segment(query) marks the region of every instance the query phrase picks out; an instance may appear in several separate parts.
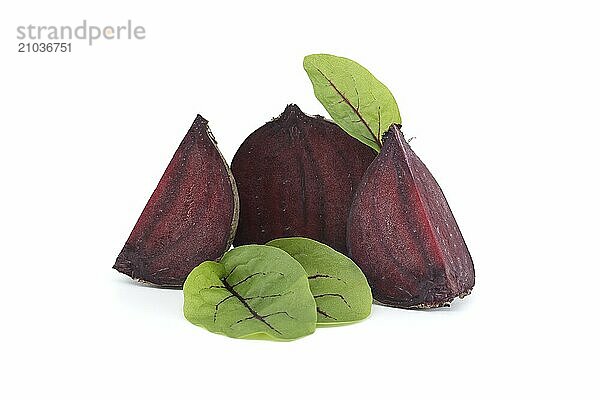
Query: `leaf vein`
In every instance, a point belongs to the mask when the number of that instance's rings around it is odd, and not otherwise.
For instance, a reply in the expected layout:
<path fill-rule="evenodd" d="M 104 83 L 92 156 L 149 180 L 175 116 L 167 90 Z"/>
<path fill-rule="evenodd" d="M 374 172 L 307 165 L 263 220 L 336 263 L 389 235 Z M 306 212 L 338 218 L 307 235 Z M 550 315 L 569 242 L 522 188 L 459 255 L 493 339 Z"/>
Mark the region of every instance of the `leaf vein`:
<path fill-rule="evenodd" d="M 256 272 L 251 274 L 242 280 L 232 285 L 232 287 L 235 287 L 245 282 L 251 278 L 255 276 L 260 275 L 265 276 L 269 274 L 278 274 L 281 276 L 283 276 L 283 274 L 279 272 L 269 271 L 271 272 Z"/>
<path fill-rule="evenodd" d="M 249 301 L 247 300 L 261 299 L 270 298 L 281 297 L 288 294 L 293 294 L 293 291 L 288 291 L 288 292 L 276 294 L 268 295 L 264 295 L 248 297 L 245 297 L 244 300 Z"/>
<path fill-rule="evenodd" d="M 227 300 L 234 297 L 234 295 L 232 294 L 223 299 L 217 303 L 215 307 L 215 311 L 213 315 L 213 322 L 216 322 L 216 319 L 218 311 L 219 306 Z"/>
<path fill-rule="evenodd" d="M 328 296 L 337 297 L 341 299 L 347 306 L 348 308 L 352 308 L 346 300 L 343 295 L 336 293 L 327 293 L 323 294 L 315 295 L 314 296 L 315 299 L 324 297 Z"/>
<path fill-rule="evenodd" d="M 257 313 L 235 289 L 225 280 L 222 281 L 226 289 L 231 292 L 231 294 L 237 298 L 242 304 L 252 315 L 255 318 L 263 323 L 275 332 L 281 335 L 282 333 L 271 324 L 262 316 Z"/>
<path fill-rule="evenodd" d="M 329 84 L 338 94 L 342 99 L 352 110 L 359 118 L 361 123 L 365 126 L 368 131 L 375 141 L 375 142 L 379 143 L 376 136 L 363 117 L 360 113 L 349 100 L 336 86 L 320 69 L 316 67 L 316 70 L 326 79 Z"/>
<path fill-rule="evenodd" d="M 330 315 L 329 314 L 318 307 L 316 309 L 317 313 L 318 313 L 326 317 L 327 318 L 334 319 L 332 320 L 336 320 L 338 319 Z"/>
<path fill-rule="evenodd" d="M 335 279 L 344 283 L 347 284 L 347 282 L 342 279 L 341 278 L 325 274 L 320 274 L 319 273 L 309 276 L 308 277 L 309 280 L 313 279 L 324 278 L 331 279 Z"/>

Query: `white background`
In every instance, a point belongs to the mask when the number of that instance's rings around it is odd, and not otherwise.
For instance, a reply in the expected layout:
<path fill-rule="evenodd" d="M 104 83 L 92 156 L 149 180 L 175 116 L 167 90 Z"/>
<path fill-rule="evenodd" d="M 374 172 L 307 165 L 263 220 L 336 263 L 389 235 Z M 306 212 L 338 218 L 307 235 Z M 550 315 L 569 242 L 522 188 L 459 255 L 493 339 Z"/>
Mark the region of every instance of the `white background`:
<path fill-rule="evenodd" d="M 336 398 L 389 399 L 442 398 L 598 398 L 598 312 L 599 280 L 598 149 L 600 92 L 599 17 L 595 2 L 568 1 L 310 2 L 132 2 L 105 0 L 93 5 L 79 1 L 2 2 L 0 14 L 0 102 L 1 246 L 0 277 L 2 398 Z M 182 292 L 143 287 L 110 268 L 179 142 L 198 112 L 207 119 L 228 161 L 246 136 L 295 101 L 306 113 L 324 113 L 302 68 L 303 55 L 325 51 L 355 59 L 381 79 L 396 95 L 411 144 L 442 185 L 475 260 L 477 282 L 472 295 L 444 310 L 410 311 L 375 306 L 369 320 L 347 327 L 320 329 L 311 336 L 288 343 L 236 340 L 212 334 L 182 318 Z M 130 19 L 147 29 L 145 41 L 74 42 L 72 54 L 17 54 L 17 25 L 79 25 L 84 18 L 95 25 L 120 25 Z"/>

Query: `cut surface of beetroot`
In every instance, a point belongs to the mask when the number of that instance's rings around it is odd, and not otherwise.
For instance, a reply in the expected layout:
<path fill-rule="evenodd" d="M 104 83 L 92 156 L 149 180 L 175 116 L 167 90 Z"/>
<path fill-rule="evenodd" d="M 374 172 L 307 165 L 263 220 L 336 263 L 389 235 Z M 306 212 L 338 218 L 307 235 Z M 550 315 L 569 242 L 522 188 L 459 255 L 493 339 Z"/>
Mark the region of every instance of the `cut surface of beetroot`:
<path fill-rule="evenodd" d="M 366 169 L 376 155 L 373 150 L 351 137 L 335 124 L 322 118 L 306 115 L 296 105 L 290 104 L 281 115 L 255 131 L 247 138 L 235 154 L 232 164 L 232 170 L 236 180 L 240 196 L 240 221 L 234 245 L 257 243 L 262 244 L 277 238 L 298 236 L 310 238 L 326 244 L 341 252 L 346 254 L 346 233 L 347 219 L 353 193 Z"/>
<path fill-rule="evenodd" d="M 386 305 L 408 308 L 429 308 L 447 305 L 455 298 L 469 294 L 475 283 L 475 276 L 473 262 L 462 235 L 442 190 L 428 169 L 407 143 L 398 125 L 393 125 L 386 134 L 381 152 L 367 170 L 358 189 L 350 211 L 347 240 L 350 256 L 364 272 L 371 286 L 374 299 Z"/>
<path fill-rule="evenodd" d="M 181 287 L 190 271 L 202 262 L 219 259 L 230 246 L 234 236 L 238 215 L 238 197 L 232 174 L 219 151 L 205 119 L 198 115 L 179 146 L 134 227 L 113 268 L 135 279 L 167 287 Z"/>

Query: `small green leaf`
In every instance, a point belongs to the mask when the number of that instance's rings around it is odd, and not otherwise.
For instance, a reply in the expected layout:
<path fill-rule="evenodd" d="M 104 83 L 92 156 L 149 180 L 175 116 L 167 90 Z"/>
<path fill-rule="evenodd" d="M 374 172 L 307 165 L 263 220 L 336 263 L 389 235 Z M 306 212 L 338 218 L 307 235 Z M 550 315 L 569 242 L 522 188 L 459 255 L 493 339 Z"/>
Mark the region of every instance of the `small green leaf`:
<path fill-rule="evenodd" d="M 364 275 L 358 266 L 349 258 L 326 245 L 310 239 L 294 237 L 271 240 L 267 245 L 277 247 L 287 252 L 301 264 L 307 272 L 311 290 L 315 299 L 317 307 L 317 320 L 318 324 L 331 323 L 340 323 L 357 321 L 366 318 L 371 313 L 372 295 L 371 290 Z"/>
<path fill-rule="evenodd" d="M 191 323 L 204 327 L 212 332 L 224 334 L 231 337 L 240 338 L 265 334 L 274 339 L 295 339 L 313 333 L 316 327 L 316 310 L 315 301 L 310 290 L 306 272 L 298 262 L 284 251 L 273 247 L 261 245 L 248 245 L 235 248 L 226 253 L 220 262 L 207 261 L 202 263 L 190 273 L 184 284 L 184 315 Z"/>
<path fill-rule="evenodd" d="M 313 84 L 315 96 L 324 106 L 333 120 L 352 136 L 379 152 L 381 147 L 383 135 L 393 123 L 401 124 L 401 118 L 397 104 L 392 94 L 387 87 L 373 76 L 368 70 L 357 63 L 349 59 L 326 54 L 314 54 L 304 57 L 304 68 Z"/>

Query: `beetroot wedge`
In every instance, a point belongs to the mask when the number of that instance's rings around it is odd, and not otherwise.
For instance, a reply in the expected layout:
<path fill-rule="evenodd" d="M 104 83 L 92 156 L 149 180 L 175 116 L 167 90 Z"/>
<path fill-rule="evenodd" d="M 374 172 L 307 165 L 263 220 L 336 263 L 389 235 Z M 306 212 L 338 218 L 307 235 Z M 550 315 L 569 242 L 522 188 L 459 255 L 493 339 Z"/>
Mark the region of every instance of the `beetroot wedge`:
<path fill-rule="evenodd" d="M 263 244 L 276 238 L 298 236 L 305 237 L 320 241 L 341 252 L 346 254 L 346 229 L 348 215 L 353 193 L 366 169 L 376 155 L 373 150 L 351 137 L 335 124 L 320 117 L 307 116 L 296 105 L 290 104 L 281 115 L 255 131 L 247 138 L 235 154 L 232 164 L 232 170 L 236 180 L 240 196 L 240 221 L 234 245 L 255 243 Z"/>
<path fill-rule="evenodd" d="M 166 287 L 181 287 L 190 271 L 204 261 L 219 259 L 230 246 L 234 236 L 238 217 L 238 198 L 234 179 L 216 144 L 205 119 L 198 115 L 176 151 L 127 240 L 114 265 L 115 269 L 135 279 Z"/>
<path fill-rule="evenodd" d="M 475 283 L 475 276 L 473 262 L 462 235 L 441 189 L 431 173 L 406 142 L 398 125 L 393 125 L 386 134 L 381 152 L 367 170 L 353 201 L 348 224 L 348 246 L 351 257 L 363 270 L 372 289 L 374 299 L 385 305 L 407 308 L 429 308 L 447 305 L 456 297 L 462 297 L 469 294 Z"/>

